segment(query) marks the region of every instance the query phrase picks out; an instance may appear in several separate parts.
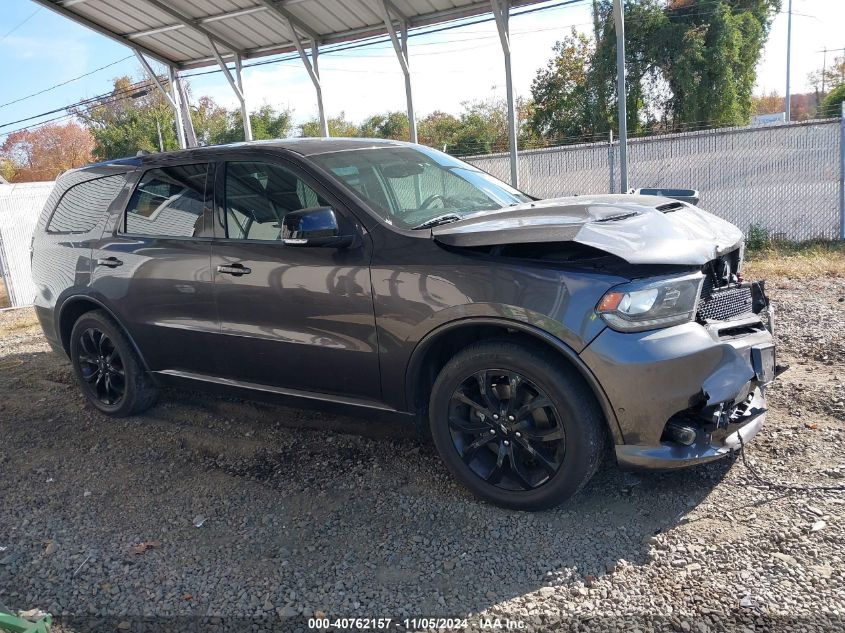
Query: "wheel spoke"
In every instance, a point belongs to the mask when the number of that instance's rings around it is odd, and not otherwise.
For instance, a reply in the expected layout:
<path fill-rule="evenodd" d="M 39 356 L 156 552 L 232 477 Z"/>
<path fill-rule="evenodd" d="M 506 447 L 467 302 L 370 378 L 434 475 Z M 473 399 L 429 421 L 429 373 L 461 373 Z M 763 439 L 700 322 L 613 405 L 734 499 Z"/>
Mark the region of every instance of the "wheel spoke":
<path fill-rule="evenodd" d="M 515 414 L 515 417 L 518 422 L 537 409 L 551 406 L 551 401 L 547 398 L 542 396 L 538 396 L 520 407 Z"/>
<path fill-rule="evenodd" d="M 558 465 L 551 461 L 540 452 L 533 448 L 528 441 L 519 441 L 520 446 L 545 470 L 552 476 L 558 469 Z"/>
<path fill-rule="evenodd" d="M 490 372 L 485 370 L 474 374 L 481 394 L 488 409 L 492 411 L 497 411 L 500 407 L 500 402 L 493 392 L 490 382 Z"/>
<path fill-rule="evenodd" d="M 524 437 L 530 441 L 548 442 L 564 440 L 565 434 L 563 428 L 558 426 L 556 426 L 549 429 L 537 430 L 530 428 L 522 428 L 520 431 Z"/>
<path fill-rule="evenodd" d="M 462 459 L 467 463 L 471 461 L 477 451 L 491 442 L 495 438 L 491 435 L 483 434 L 478 438 L 464 448 L 462 455 Z"/>
<path fill-rule="evenodd" d="M 463 420 L 453 415 L 449 417 L 449 426 L 461 432 L 477 435 L 477 434 L 489 431 L 490 427 L 489 425 L 481 421 L 473 423 L 473 420 Z"/>
<path fill-rule="evenodd" d="M 78 358 L 79 358 L 80 362 L 85 363 L 92 365 L 97 366 L 97 360 L 94 356 L 87 354 L 80 354 Z"/>
<path fill-rule="evenodd" d="M 93 337 L 93 330 L 86 330 L 83 334 L 80 339 L 80 344 L 83 349 L 87 355 L 94 357 L 97 355 L 97 351 L 96 344 Z"/>
<path fill-rule="evenodd" d="M 93 371 L 87 375 L 86 376 L 83 372 L 83 377 L 86 382 L 90 383 L 96 379 L 98 379 L 100 375 L 100 372 L 98 368 L 97 370 Z"/>
<path fill-rule="evenodd" d="M 485 416 L 487 419 L 492 418 L 493 413 L 487 408 L 471 399 L 471 398 L 461 391 L 456 391 L 453 398 L 460 402 L 469 406 Z"/>
<path fill-rule="evenodd" d="M 523 489 L 527 490 L 533 488 L 526 473 L 524 473 L 522 469 L 523 465 L 521 460 L 515 455 L 515 449 L 520 445 L 516 444 L 512 444 L 509 446 L 508 455 L 510 470 L 513 478 Z"/>
<path fill-rule="evenodd" d="M 508 451 L 508 447 L 504 446 L 504 444 L 500 444 L 499 447 L 495 466 L 491 470 L 485 478 L 485 480 L 489 483 L 495 484 L 500 482 L 503 474 L 504 474 L 504 464 Z"/>
<path fill-rule="evenodd" d="M 101 332 L 97 348 L 100 355 L 105 356 L 106 354 L 106 344 L 110 341 L 105 334 Z"/>

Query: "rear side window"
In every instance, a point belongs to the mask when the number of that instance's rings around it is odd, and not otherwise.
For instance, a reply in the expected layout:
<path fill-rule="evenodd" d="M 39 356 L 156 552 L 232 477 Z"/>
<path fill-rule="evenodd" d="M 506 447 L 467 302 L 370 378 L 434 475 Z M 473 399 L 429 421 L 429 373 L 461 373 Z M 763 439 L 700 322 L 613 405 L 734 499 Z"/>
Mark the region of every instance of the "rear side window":
<path fill-rule="evenodd" d="M 154 169 L 145 172 L 137 186 L 127 206 L 122 232 L 127 234 L 185 238 L 201 236 L 203 232 L 206 201 L 205 189 L 208 164 L 203 163 Z"/>
<path fill-rule="evenodd" d="M 93 229 L 104 215 L 121 190 L 125 183 L 125 177 L 121 175 L 114 175 L 86 181 L 71 187 L 64 193 L 59 201 L 47 227 L 48 233 L 84 233 Z"/>

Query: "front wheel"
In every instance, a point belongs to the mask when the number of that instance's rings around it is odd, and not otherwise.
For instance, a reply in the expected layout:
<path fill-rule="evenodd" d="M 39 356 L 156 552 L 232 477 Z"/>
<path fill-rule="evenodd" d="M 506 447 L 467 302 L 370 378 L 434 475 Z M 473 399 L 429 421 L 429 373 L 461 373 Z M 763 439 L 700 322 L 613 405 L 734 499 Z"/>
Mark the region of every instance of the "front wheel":
<path fill-rule="evenodd" d="M 452 358 L 441 371 L 433 387 L 429 407 L 429 421 L 433 439 L 440 455 L 450 472 L 477 496 L 499 505 L 515 509 L 535 510 L 553 507 L 574 495 L 595 473 L 603 447 L 604 429 L 601 411 L 587 384 L 564 360 L 543 349 L 501 341 L 485 341 L 474 344 Z"/>

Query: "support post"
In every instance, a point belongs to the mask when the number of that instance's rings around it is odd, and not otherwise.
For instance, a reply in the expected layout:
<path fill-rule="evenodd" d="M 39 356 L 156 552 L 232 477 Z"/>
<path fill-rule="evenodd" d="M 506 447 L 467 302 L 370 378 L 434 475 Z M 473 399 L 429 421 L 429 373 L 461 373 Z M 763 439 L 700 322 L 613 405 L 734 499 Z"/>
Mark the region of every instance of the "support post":
<path fill-rule="evenodd" d="M 171 92 L 167 91 L 146 59 L 140 51 L 134 50 L 135 54 L 140 63 L 173 110 L 176 126 L 177 141 L 179 142 L 180 148 L 185 149 L 188 147 L 182 120 L 181 103 L 175 90 L 174 85 L 174 69 L 169 66 L 168 69 Z"/>
<path fill-rule="evenodd" d="M 243 85 L 240 66 L 240 57 L 238 53 L 234 53 L 235 59 L 235 66 L 236 76 L 234 76 L 224 61 L 213 39 L 209 37 L 208 42 L 215 58 L 224 76 L 241 104 L 241 108 L 245 138 L 246 141 L 252 141 L 252 136 L 251 125 L 249 121 L 245 98 L 242 88 Z"/>
<path fill-rule="evenodd" d="M 239 53 L 235 53 L 235 69 L 238 86 L 240 90 L 240 96 L 241 108 L 245 140 L 249 141 L 253 140 L 251 123 L 245 97 L 245 92 L 242 71 L 241 57 Z"/>
<path fill-rule="evenodd" d="M 617 44 L 617 93 L 619 128 L 619 154 L 620 176 L 620 193 L 628 193 L 627 135 L 627 111 L 625 77 L 625 42 L 623 0 L 614 0 L 614 20 Z"/>
<path fill-rule="evenodd" d="M 845 240 L 845 101 L 843 101 L 841 115 L 839 121 L 839 240 Z"/>
<path fill-rule="evenodd" d="M 380 6 L 384 23 L 403 72 L 405 85 L 407 114 L 409 125 L 409 138 L 412 143 L 418 143 L 417 130 L 413 102 L 408 51 L 408 22 L 404 15 L 400 14 L 393 4 L 388 0 L 382 0 Z M 400 36 L 397 35 L 393 20 L 390 15 L 391 8 L 398 17 L 400 22 Z M 399 38 L 401 35 L 401 43 Z"/>
<path fill-rule="evenodd" d="M 187 147 L 197 147 L 198 143 L 190 112 L 190 108 L 188 98 L 187 91 L 177 69 L 173 69 L 175 91 L 180 100 L 183 125 L 185 133 Z"/>
<path fill-rule="evenodd" d="M 172 66 L 168 66 L 167 70 L 170 80 L 170 102 L 173 107 L 173 113 L 176 120 L 176 135 L 179 140 L 179 147 L 186 149 L 191 146 L 188 143 L 188 138 L 185 134 L 185 122 L 182 116 L 182 102 L 176 89 L 176 72 Z"/>
<path fill-rule="evenodd" d="M 311 58 L 309 59 L 302 42 L 292 23 L 288 22 L 289 28 L 293 36 L 294 43 L 297 49 L 299 55 L 311 79 L 315 89 L 322 137 L 329 137 L 328 125 L 324 107 L 322 89 L 318 63 L 319 49 L 318 41 L 316 38 L 311 40 Z"/>
<path fill-rule="evenodd" d="M 786 121 L 788 124 L 791 120 L 791 88 L 790 84 L 791 46 L 791 33 L 792 11 L 792 0 L 789 0 L 788 9 L 788 21 L 787 44 L 786 75 L 785 115 Z"/>
<path fill-rule="evenodd" d="M 515 101 L 512 78 L 511 57 L 511 51 L 509 37 L 509 22 L 510 0 L 491 0 L 492 7 L 499 35 L 504 57 L 508 116 L 508 134 L 510 161 L 511 185 L 515 188 L 519 189 L 519 178 L 517 144 L 517 127 L 515 107 Z"/>

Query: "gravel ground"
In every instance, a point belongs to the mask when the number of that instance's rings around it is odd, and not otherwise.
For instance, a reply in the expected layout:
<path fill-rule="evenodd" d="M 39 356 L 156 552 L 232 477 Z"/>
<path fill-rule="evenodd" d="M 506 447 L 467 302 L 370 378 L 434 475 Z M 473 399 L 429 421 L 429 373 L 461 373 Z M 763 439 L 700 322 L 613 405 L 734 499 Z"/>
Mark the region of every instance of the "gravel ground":
<path fill-rule="evenodd" d="M 785 492 L 759 486 L 741 461 L 731 459 L 687 471 L 629 477 L 608 461 L 582 494 L 556 510 L 534 514 L 507 511 L 478 502 L 453 483 L 431 449 L 402 427 L 183 392 L 168 392 L 148 414 L 127 420 L 108 420 L 84 404 L 67 363 L 49 352 L 29 310 L 0 312 L 0 602 L 16 609 L 40 608 L 59 616 L 61 631 L 306 630 L 308 616 L 393 618 L 393 622 L 420 616 L 452 617 L 469 631 L 497 624 L 516 630 L 722 631 L 727 630 L 842 630 L 845 611 L 845 494 Z M 845 279 L 770 281 L 769 291 L 778 304 L 780 359 L 792 367 L 771 390 L 767 427 L 748 448 L 748 458 L 769 479 L 813 485 L 845 485 Z M 408 622 L 409 628 L 446 629 L 438 623 Z"/>

